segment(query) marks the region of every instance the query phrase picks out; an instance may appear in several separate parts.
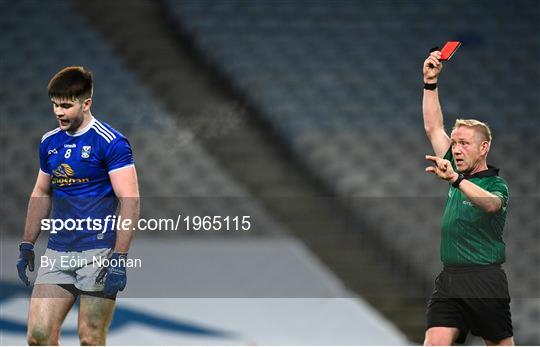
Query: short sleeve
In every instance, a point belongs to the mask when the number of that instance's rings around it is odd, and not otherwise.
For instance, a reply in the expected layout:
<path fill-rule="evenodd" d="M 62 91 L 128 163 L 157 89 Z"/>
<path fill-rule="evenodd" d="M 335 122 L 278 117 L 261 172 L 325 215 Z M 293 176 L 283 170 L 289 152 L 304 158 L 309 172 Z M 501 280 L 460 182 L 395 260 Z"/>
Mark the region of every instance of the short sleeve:
<path fill-rule="evenodd" d="M 45 144 L 45 142 L 41 142 L 40 145 L 39 150 L 40 170 L 45 173 L 49 175 L 51 175 L 51 173 L 47 165 L 47 157 L 48 159 L 47 147 Z"/>
<path fill-rule="evenodd" d="M 108 173 L 121 168 L 135 164 L 134 161 L 131 147 L 128 140 L 125 138 L 121 138 L 113 142 L 109 148 L 106 159 L 106 169 Z"/>
<path fill-rule="evenodd" d="M 503 179 L 499 178 L 488 188 L 489 192 L 495 195 L 501 199 L 502 203 L 502 205 L 501 212 L 505 212 L 507 208 L 508 204 L 509 196 L 509 192 L 508 187 L 506 183 Z"/>

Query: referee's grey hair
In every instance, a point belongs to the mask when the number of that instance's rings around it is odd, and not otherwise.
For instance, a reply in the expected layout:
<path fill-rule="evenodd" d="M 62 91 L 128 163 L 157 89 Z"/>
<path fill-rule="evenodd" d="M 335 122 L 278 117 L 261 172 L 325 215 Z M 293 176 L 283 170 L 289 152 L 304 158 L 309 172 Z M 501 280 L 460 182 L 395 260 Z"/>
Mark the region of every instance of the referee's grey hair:
<path fill-rule="evenodd" d="M 483 137 L 485 141 L 491 142 L 492 138 L 492 136 L 490 128 L 488 124 L 474 119 L 456 119 L 454 126 L 452 130 L 453 131 L 459 127 L 464 126 L 473 128 L 477 130 Z"/>

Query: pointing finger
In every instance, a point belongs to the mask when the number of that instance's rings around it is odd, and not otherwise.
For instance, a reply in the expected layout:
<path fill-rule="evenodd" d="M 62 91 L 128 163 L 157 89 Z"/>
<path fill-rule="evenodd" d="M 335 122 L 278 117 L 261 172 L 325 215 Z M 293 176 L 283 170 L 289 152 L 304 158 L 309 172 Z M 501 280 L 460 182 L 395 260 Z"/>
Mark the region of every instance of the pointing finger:
<path fill-rule="evenodd" d="M 435 156 L 429 155 L 425 155 L 425 159 L 428 160 L 430 160 L 436 163 L 439 158 Z"/>

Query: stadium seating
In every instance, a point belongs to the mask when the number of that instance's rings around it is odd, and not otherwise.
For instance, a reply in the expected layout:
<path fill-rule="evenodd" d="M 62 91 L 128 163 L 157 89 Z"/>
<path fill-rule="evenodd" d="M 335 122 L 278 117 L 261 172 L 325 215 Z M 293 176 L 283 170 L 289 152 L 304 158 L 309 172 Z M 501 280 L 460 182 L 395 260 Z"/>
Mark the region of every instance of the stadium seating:
<path fill-rule="evenodd" d="M 540 239 L 538 235 L 539 185 L 538 152 L 540 148 L 540 102 L 538 96 L 540 73 L 539 64 L 529 58 L 540 52 L 539 29 L 540 5 L 534 1 L 471 1 L 461 0 L 434 3 L 426 0 L 410 2 L 375 1 L 252 1 L 235 0 L 219 2 L 204 0 L 182 1 L 162 0 L 180 32 L 191 36 L 196 48 L 207 63 L 218 69 L 235 90 L 255 106 L 265 121 L 307 167 L 343 199 L 371 227 L 370 231 L 385 242 L 393 260 L 422 274 L 429 282 L 440 267 L 438 256 L 438 225 L 446 191 L 446 184 L 422 172 L 426 164 L 422 156 L 432 151 L 423 131 L 421 111 L 422 82 L 421 65 L 431 47 L 450 39 L 459 39 L 464 44 L 455 57 L 445 65 L 440 82 L 440 93 L 448 130 L 456 117 L 481 119 L 491 124 L 494 139 L 489 161 L 500 168 L 511 189 L 510 211 L 506 228 L 508 261 L 506 265 L 514 298 L 539 300 Z M 518 343 L 539 344 L 539 306 L 516 302 L 513 308 Z"/>

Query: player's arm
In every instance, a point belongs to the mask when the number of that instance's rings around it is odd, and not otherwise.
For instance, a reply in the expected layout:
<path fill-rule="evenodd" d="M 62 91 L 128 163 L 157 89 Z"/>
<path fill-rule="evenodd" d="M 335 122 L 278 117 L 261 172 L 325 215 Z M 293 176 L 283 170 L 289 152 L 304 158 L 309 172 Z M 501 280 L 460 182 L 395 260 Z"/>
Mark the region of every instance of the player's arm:
<path fill-rule="evenodd" d="M 139 210 L 140 206 L 138 185 L 135 167 L 133 165 L 111 172 L 109 175 L 112 186 L 115 193 L 120 202 L 120 206 L 119 215 L 122 220 L 131 220 L 131 224 L 130 227 L 124 230 L 119 227 L 117 230 L 116 242 L 114 251 L 118 253 L 128 253 L 132 238 L 139 219 Z"/>
<path fill-rule="evenodd" d="M 106 298 L 114 298 L 118 291 L 123 291 L 127 283 L 126 265 L 120 260 L 126 260 L 135 229 L 138 223 L 139 213 L 139 195 L 136 171 L 134 165 L 131 165 L 109 172 L 109 176 L 114 192 L 120 202 L 119 220 L 130 220 L 131 224 L 124 229 L 122 223 L 117 226 L 116 241 L 114 250 L 110 257 L 110 260 L 117 260 L 116 264 L 103 268 L 96 278 L 96 283 L 101 283 L 104 279 L 104 287 L 103 292 Z"/>
<path fill-rule="evenodd" d="M 462 180 L 459 184 L 459 188 L 464 195 L 471 201 L 471 203 L 487 213 L 495 213 L 501 210 L 503 203 L 502 198 L 490 192 L 467 180 Z M 425 159 L 432 161 L 433 165 L 426 168 L 426 171 L 434 173 L 440 178 L 445 180 L 451 183 L 455 183 L 459 178 L 459 174 L 455 172 L 451 164 L 448 160 L 439 157 L 427 155 Z"/>
<path fill-rule="evenodd" d="M 423 94 L 423 102 L 422 106 L 424 126 L 426 133 L 432 145 L 432 147 L 437 157 L 443 157 L 449 148 L 451 143 L 450 139 L 444 128 L 443 115 L 438 95 L 438 89 L 436 88 L 433 90 L 424 89 Z M 423 68 L 424 83 L 429 84 L 437 83 L 439 75 L 442 69 L 442 64 L 439 59 L 441 54 L 440 51 L 435 51 L 429 54 L 431 55 L 424 61 Z"/>
<path fill-rule="evenodd" d="M 19 277 L 27 286 L 30 284 L 26 272 L 27 267 L 32 273 L 34 270 L 34 261 L 35 257 L 34 250 L 34 245 L 41 231 L 41 221 L 49 216 L 51 208 L 51 189 L 50 176 L 40 170 L 28 204 L 27 213 L 24 232 L 22 240 L 19 246 L 20 253 L 17 263 L 17 269 Z"/>
<path fill-rule="evenodd" d="M 35 243 L 42 229 L 40 228 L 42 219 L 48 218 L 51 208 L 51 185 L 50 176 L 40 170 L 37 177 L 36 182 L 30 197 L 28 205 L 25 226 L 22 242 Z"/>

